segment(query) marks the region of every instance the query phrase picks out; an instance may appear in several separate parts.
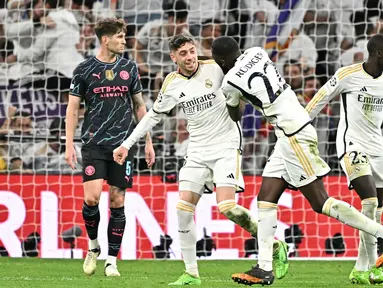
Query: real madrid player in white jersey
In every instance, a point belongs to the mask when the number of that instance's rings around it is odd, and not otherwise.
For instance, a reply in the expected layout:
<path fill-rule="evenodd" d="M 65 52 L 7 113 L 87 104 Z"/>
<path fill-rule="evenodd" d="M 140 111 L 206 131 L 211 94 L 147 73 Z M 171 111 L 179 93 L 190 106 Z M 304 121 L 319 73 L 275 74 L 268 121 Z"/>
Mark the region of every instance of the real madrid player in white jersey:
<path fill-rule="evenodd" d="M 258 265 L 248 272 L 231 275 L 234 281 L 248 285 L 257 284 L 272 284 L 274 280 L 272 269 L 272 243 L 277 226 L 277 203 L 284 190 L 290 186 L 299 189 L 310 203 L 314 211 L 337 219 L 348 225 L 380 238 L 383 236 L 383 226 L 370 219 L 345 202 L 329 197 L 324 187 L 321 177 L 327 174 L 330 170 L 327 164 L 320 158 L 317 146 L 317 136 L 308 113 L 299 103 L 295 94 L 280 75 L 274 64 L 263 49 L 258 47 L 252 48 L 241 54 L 240 49 L 236 41 L 230 37 L 220 37 L 213 42 L 212 49 L 213 58 L 226 75 L 223 81 L 222 88 L 231 118 L 237 122 L 241 117 L 241 100 L 250 103 L 265 116 L 274 127 L 278 139 L 273 153 L 269 159 L 264 170 L 262 185 L 258 197 L 258 236 L 259 258 Z"/>
<path fill-rule="evenodd" d="M 170 74 L 166 77 L 158 97 L 152 108 L 141 121 L 129 137 L 121 146 L 114 151 L 114 158 L 117 163 L 123 163 L 132 145 L 162 120 L 162 115 L 168 113 L 177 105 L 181 106 L 187 118 L 190 137 L 185 164 L 180 170 L 179 179 L 179 200 L 177 206 L 178 227 L 180 244 L 186 271 L 178 280 L 168 285 L 201 285 L 199 276 L 196 257 L 196 231 L 194 219 L 195 208 L 205 189 L 205 184 L 211 187 L 215 183 L 217 204 L 221 213 L 253 235 L 257 233 L 257 219 L 251 216 L 250 211 L 235 203 L 235 191 L 243 191 L 244 184 L 241 169 L 241 131 L 238 123 L 232 121 L 226 108 L 225 98 L 220 88 L 224 76 L 220 68 L 213 60 L 203 61 L 198 61 L 197 50 L 193 38 L 186 35 L 176 35 L 169 42 L 172 60 L 178 65 L 178 71 Z M 271 245 L 274 250 L 274 256 L 277 260 L 276 265 L 277 277 L 282 278 L 287 272 L 287 243 L 271 240 Z"/>
<path fill-rule="evenodd" d="M 362 213 L 368 217 L 380 223 L 382 214 L 383 188 L 383 138 L 381 129 L 383 122 L 383 35 L 377 34 L 369 40 L 367 47 L 369 55 L 366 62 L 340 68 L 335 74 L 316 94 L 307 106 L 306 109 L 312 119 L 336 96 L 341 95 L 341 111 L 336 140 L 337 152 L 343 170 L 348 177 L 349 187 L 355 189 L 362 202 Z M 360 284 L 383 283 L 383 274 L 381 270 L 375 267 L 377 256 L 377 246 L 376 239 L 367 233 L 361 232 L 357 262 L 349 277 L 352 282 Z M 381 266 L 383 261 L 379 261 Z"/>

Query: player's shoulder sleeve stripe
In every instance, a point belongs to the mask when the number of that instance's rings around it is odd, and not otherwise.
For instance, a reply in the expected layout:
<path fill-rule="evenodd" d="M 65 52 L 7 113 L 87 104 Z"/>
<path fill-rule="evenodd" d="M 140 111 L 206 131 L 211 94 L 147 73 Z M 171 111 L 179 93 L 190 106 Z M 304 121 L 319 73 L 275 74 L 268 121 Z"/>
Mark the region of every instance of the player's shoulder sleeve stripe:
<path fill-rule="evenodd" d="M 362 70 L 362 64 L 360 63 L 358 64 L 356 64 L 345 67 L 339 69 L 337 74 L 339 80 L 343 80 L 343 79 L 352 74 L 358 72 Z"/>
<path fill-rule="evenodd" d="M 211 59 L 207 60 L 198 60 L 199 63 L 204 64 L 216 64 L 215 60 Z"/>
<path fill-rule="evenodd" d="M 164 93 L 166 90 L 169 84 L 176 78 L 177 74 L 176 72 L 171 72 L 173 73 L 168 74 L 164 81 L 162 85 L 161 92 L 162 93 Z"/>

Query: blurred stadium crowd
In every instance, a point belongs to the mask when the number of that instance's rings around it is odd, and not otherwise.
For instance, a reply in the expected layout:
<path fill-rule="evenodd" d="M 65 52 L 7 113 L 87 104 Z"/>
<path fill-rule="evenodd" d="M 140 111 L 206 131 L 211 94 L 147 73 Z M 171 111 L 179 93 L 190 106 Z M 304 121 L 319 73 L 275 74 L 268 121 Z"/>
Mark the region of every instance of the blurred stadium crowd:
<path fill-rule="evenodd" d="M 302 105 L 306 105 L 316 92 L 339 67 L 363 61 L 366 57 L 366 44 L 370 36 L 383 31 L 382 4 L 380 0 L 316 0 L 306 1 L 307 6 L 293 6 L 300 0 L 85 0 L 10 0 L 1 2 L 0 19 L 0 172 L 73 173 L 64 161 L 65 141 L 59 141 L 60 135 L 65 135 L 64 116 L 73 69 L 83 60 L 96 54 L 98 46 L 94 31 L 94 24 L 100 18 L 113 16 L 122 17 L 127 23 L 126 51 L 123 56 L 134 60 L 139 66 L 146 104 L 149 109 L 155 101 L 165 75 L 176 68 L 169 56 L 168 38 L 179 33 L 189 33 L 196 37 L 199 56 L 211 56 L 210 49 L 213 39 L 222 35 L 230 35 L 236 38 L 243 49 L 255 46 L 267 46 L 269 35 L 278 23 L 281 30 L 284 25 L 282 14 L 295 9 L 300 17 L 289 17 L 288 38 L 273 57 L 278 68 L 297 95 Z M 153 171 L 164 174 L 165 178 L 175 172 L 185 154 L 188 141 L 187 122 L 179 109 L 175 109 L 153 132 L 157 156 L 157 162 Z M 243 169 L 245 174 L 260 174 L 276 139 L 271 128 L 251 106 L 247 106 L 242 122 L 244 141 Z M 335 148 L 336 127 L 339 116 L 339 100 L 327 107 L 314 123 L 318 132 L 320 154 L 338 172 Z M 142 145 L 138 145 L 136 170 L 146 172 L 145 161 L 141 161 L 143 156 Z M 80 155 L 80 143 L 78 143 L 78 155 Z M 81 110 L 82 116 L 85 111 L 84 105 Z"/>

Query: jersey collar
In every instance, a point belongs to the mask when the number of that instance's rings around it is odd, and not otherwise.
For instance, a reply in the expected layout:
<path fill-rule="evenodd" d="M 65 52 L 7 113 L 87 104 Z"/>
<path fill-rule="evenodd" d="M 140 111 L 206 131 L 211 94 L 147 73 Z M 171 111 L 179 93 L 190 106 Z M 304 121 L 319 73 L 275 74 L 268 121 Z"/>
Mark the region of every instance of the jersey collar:
<path fill-rule="evenodd" d="M 199 70 L 200 68 L 200 63 L 198 63 L 197 69 L 189 76 L 184 75 L 181 73 L 179 68 L 177 69 L 177 73 L 184 78 L 188 80 L 189 80 L 195 76 Z"/>

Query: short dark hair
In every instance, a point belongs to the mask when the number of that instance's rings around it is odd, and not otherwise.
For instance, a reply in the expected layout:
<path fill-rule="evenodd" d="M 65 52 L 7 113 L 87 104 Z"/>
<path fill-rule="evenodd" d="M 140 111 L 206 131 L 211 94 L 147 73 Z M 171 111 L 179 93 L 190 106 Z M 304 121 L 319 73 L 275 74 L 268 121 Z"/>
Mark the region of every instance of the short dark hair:
<path fill-rule="evenodd" d="M 172 3 L 169 3 L 167 9 L 166 13 L 168 16 L 169 17 L 173 17 L 177 20 L 178 19 L 183 19 L 187 18 L 188 14 L 188 6 L 184 1 L 180 0 L 177 0 Z"/>
<path fill-rule="evenodd" d="M 195 42 L 193 37 L 186 34 L 180 34 L 173 36 L 169 41 L 169 47 L 170 51 L 176 51 L 186 43 L 190 43 L 194 45 L 195 45 Z"/>
<path fill-rule="evenodd" d="M 214 40 L 212 44 L 212 51 L 213 55 L 215 55 L 226 58 L 227 59 L 232 56 L 237 54 L 239 52 L 240 54 L 240 48 L 238 43 L 233 37 L 227 36 L 221 36 Z"/>
<path fill-rule="evenodd" d="M 382 49 L 383 45 L 383 34 L 377 34 L 373 36 L 372 36 L 370 40 L 368 41 L 367 46 L 368 53 L 371 54 L 375 53 L 377 49 Z"/>
<path fill-rule="evenodd" d="M 101 41 L 102 36 L 112 36 L 121 32 L 127 33 L 126 32 L 126 25 L 123 19 L 111 18 L 106 18 L 97 22 L 95 28 L 95 32 L 99 40 Z"/>

